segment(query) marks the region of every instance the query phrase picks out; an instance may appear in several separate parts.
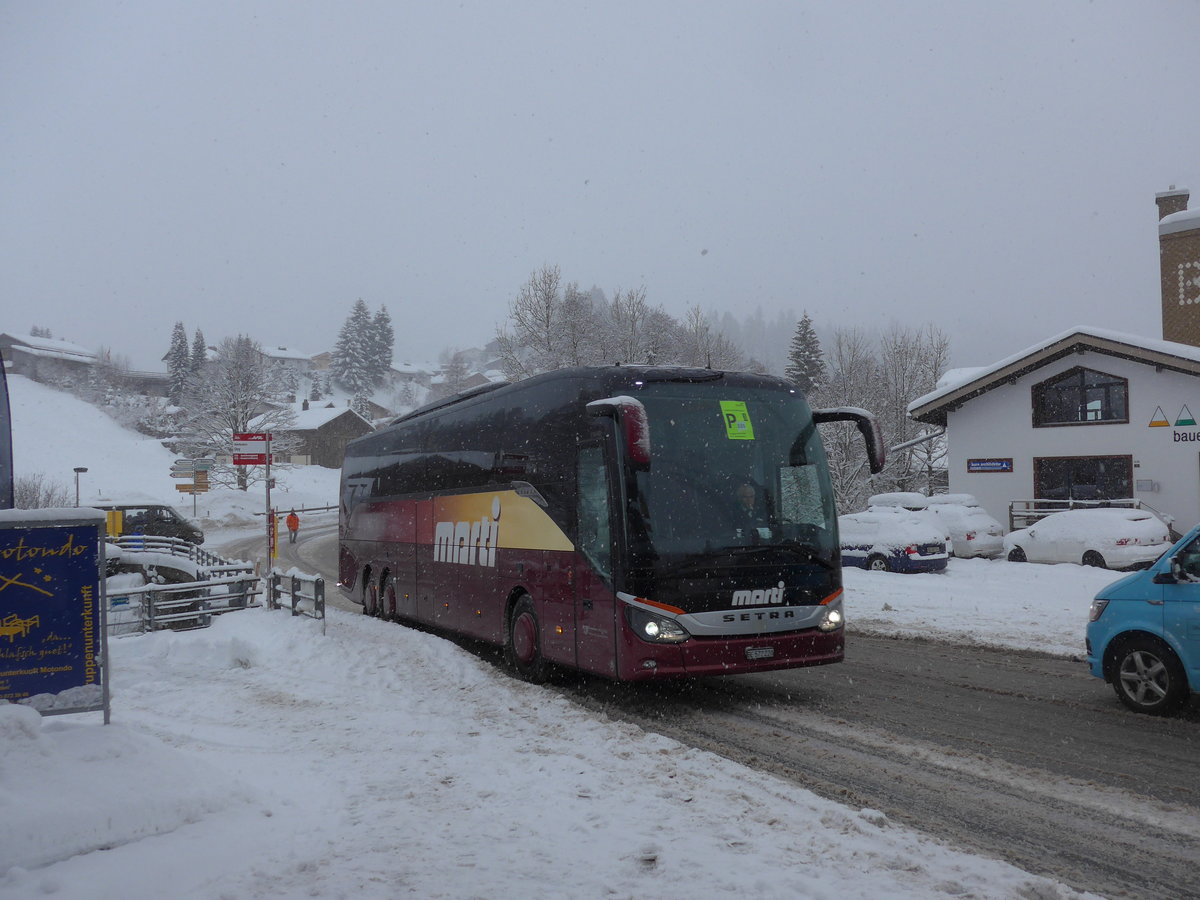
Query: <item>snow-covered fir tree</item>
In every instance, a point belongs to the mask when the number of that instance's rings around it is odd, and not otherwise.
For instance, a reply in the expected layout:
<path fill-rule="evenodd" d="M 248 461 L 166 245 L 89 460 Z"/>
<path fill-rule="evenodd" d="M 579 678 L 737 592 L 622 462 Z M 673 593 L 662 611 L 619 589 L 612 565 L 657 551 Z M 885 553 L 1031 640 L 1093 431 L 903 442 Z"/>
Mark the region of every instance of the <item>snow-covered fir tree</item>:
<path fill-rule="evenodd" d="M 331 376 L 353 396 L 368 395 L 375 382 L 378 353 L 371 336 L 372 322 L 370 314 L 364 301 L 360 298 L 355 303 L 340 331 L 331 356 Z"/>
<path fill-rule="evenodd" d="M 187 379 L 192 371 L 188 340 L 183 322 L 178 320 L 174 325 L 166 358 L 168 377 L 168 398 L 172 404 L 178 406 L 181 400 Z"/>
<path fill-rule="evenodd" d="M 391 318 L 385 306 L 381 306 L 374 316 L 369 336 L 372 344 L 375 373 L 374 385 L 379 386 L 385 383 L 392 364 L 394 341 L 394 330 L 391 322 Z"/>
<path fill-rule="evenodd" d="M 351 404 L 351 408 L 369 422 L 372 420 L 373 414 L 370 404 L 369 397 L 361 393 L 355 395 Z"/>
<path fill-rule="evenodd" d="M 192 374 L 200 371 L 207 359 L 207 348 L 204 336 L 201 329 L 197 328 L 193 338 L 190 359 L 190 367 Z"/>
<path fill-rule="evenodd" d="M 805 311 L 797 326 L 791 342 L 785 376 L 807 393 L 818 390 L 823 385 L 825 377 L 825 366 L 821 346 L 809 316 Z"/>

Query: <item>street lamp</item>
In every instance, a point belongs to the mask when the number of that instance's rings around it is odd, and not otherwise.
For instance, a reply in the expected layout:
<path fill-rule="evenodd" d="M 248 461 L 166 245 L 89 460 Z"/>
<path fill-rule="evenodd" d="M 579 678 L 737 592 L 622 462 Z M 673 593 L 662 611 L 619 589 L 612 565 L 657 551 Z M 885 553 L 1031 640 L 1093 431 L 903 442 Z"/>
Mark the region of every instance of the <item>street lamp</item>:
<path fill-rule="evenodd" d="M 86 473 L 89 469 L 86 467 L 74 467 L 75 479 L 75 506 L 79 508 L 80 498 L 80 494 L 79 477 L 81 473 Z"/>

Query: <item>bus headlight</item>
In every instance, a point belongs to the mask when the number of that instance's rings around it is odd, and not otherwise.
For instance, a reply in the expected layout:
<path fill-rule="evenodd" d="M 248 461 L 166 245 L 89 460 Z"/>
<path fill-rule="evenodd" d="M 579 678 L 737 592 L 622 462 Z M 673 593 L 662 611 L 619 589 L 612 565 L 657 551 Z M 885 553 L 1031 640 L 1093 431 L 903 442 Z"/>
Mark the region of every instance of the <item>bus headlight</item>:
<path fill-rule="evenodd" d="M 654 615 L 644 610 L 633 607 L 627 607 L 627 613 L 630 625 L 639 638 L 651 643 L 678 643 L 687 640 L 691 635 L 675 620 L 667 617 Z"/>
<path fill-rule="evenodd" d="M 843 627 L 844 623 L 844 617 L 840 607 L 833 606 L 826 609 L 824 616 L 818 627 L 822 632 L 830 632 L 835 631 Z"/>

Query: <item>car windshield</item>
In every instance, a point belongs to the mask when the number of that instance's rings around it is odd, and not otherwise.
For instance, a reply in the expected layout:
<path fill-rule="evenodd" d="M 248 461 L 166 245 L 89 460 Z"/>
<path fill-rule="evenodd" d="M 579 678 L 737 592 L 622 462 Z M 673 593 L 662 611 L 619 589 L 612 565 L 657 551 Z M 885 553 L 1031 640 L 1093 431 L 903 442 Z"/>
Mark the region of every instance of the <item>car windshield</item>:
<path fill-rule="evenodd" d="M 714 394 L 712 388 L 680 384 L 649 385 L 639 396 L 648 413 L 652 451 L 650 466 L 637 474 L 637 495 L 653 554 L 664 557 L 749 547 L 806 548 L 831 558 L 836 545 L 835 513 L 825 465 L 825 455 L 808 406 L 800 394 L 784 390 L 732 389 Z"/>

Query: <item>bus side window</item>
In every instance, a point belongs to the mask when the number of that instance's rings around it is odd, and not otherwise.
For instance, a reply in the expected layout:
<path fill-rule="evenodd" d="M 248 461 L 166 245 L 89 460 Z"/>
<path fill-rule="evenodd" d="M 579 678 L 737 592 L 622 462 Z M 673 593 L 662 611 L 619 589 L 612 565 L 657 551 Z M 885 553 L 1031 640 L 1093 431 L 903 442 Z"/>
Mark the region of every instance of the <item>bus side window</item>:
<path fill-rule="evenodd" d="M 597 446 L 580 448 L 578 456 L 578 524 L 579 548 L 602 576 L 610 579 L 612 571 L 612 551 L 608 481 L 602 448 Z"/>

